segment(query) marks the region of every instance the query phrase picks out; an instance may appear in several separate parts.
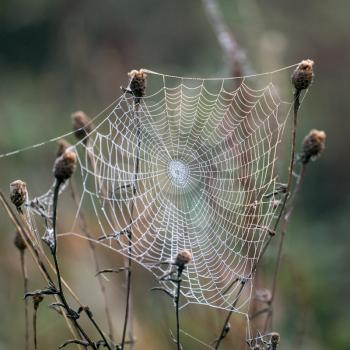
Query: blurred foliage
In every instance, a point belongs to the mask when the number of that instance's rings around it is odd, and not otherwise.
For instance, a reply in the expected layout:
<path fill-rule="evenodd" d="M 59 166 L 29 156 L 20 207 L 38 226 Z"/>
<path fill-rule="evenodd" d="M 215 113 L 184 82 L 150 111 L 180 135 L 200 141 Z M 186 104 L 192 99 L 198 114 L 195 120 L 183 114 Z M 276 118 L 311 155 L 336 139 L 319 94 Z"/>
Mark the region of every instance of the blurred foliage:
<path fill-rule="evenodd" d="M 350 50 L 350 2 L 343 0 L 333 2 L 309 1 L 294 1 L 220 0 L 219 4 L 229 26 L 246 55 L 249 67 L 258 72 L 270 70 L 297 62 L 301 59 L 311 57 L 315 62 L 316 80 L 302 106 L 298 134 L 298 144 L 310 128 L 324 129 L 328 135 L 327 148 L 322 158 L 307 168 L 307 175 L 287 237 L 284 257 L 278 288 L 277 312 L 273 327 L 282 334 L 281 349 L 350 349 L 349 282 L 348 271 L 350 238 L 348 213 L 350 208 L 348 138 L 350 128 L 348 94 Z M 61 134 L 70 129 L 70 115 L 73 110 L 82 109 L 94 116 L 120 94 L 119 87 L 127 82 L 126 74 L 130 69 L 141 67 L 181 75 L 214 76 L 225 72 L 223 56 L 200 1 L 168 1 L 154 0 L 133 2 L 110 0 L 99 2 L 93 1 L 1 0 L 0 5 L 0 104 L 1 108 L 0 153 L 32 144 Z M 12 227 L 1 213 L 0 230 L 0 308 L 2 315 L 0 331 L 0 349 L 23 349 L 23 311 L 19 256 L 12 244 Z M 136 303 L 136 325 L 139 348 L 156 349 L 172 348 L 167 330 L 174 325 L 171 301 L 149 293 L 147 288 L 152 286 L 152 276 L 138 268 L 136 274 L 134 292 Z M 0 186 L 6 192 L 10 181 L 18 177 L 28 181 L 31 193 L 39 193 L 49 185 L 55 144 L 43 148 L 0 160 L 1 171 Z M 100 302 L 90 287 L 95 282 L 88 258 L 76 258 L 84 243 L 69 242 L 64 245 L 66 279 L 73 281 L 78 293 L 102 315 Z M 216 311 L 192 307 L 184 312 L 184 329 L 209 342 L 218 333 L 224 314 Z M 39 311 L 39 349 L 53 348 L 68 336 L 64 324 L 53 312 L 41 307 Z M 115 301 L 115 318 L 117 330 L 121 325 L 120 313 L 123 307 L 122 276 L 111 278 L 109 294 Z M 271 248 L 265 260 L 263 286 L 267 287 L 275 252 Z M 121 263 L 121 259 L 108 252 L 103 252 L 105 266 Z M 31 289 L 42 286 L 35 269 L 30 267 Z M 202 349 L 201 345 L 183 336 L 185 349 Z M 222 348 L 230 349 L 228 339 Z M 233 328 L 231 339 L 235 337 Z"/>

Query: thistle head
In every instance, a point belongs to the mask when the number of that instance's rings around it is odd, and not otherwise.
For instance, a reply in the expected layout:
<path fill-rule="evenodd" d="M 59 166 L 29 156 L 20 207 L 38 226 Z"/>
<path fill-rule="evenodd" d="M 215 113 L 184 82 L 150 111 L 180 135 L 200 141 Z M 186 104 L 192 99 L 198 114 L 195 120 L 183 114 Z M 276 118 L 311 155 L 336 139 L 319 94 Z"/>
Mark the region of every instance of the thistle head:
<path fill-rule="evenodd" d="M 280 334 L 276 332 L 273 332 L 269 335 L 271 335 L 270 342 L 273 348 L 276 349 L 280 341 Z"/>
<path fill-rule="evenodd" d="M 130 80 L 128 88 L 135 98 L 135 103 L 139 103 L 141 99 L 145 94 L 145 90 L 147 85 L 147 75 L 143 69 L 139 69 L 141 70 L 133 70 L 128 73 Z"/>
<path fill-rule="evenodd" d="M 58 181 L 63 182 L 70 178 L 73 174 L 76 168 L 77 158 L 76 154 L 75 152 L 70 150 L 66 150 L 61 156 L 57 158 L 54 164 L 53 172 L 55 177 Z"/>
<path fill-rule="evenodd" d="M 27 198 L 27 190 L 26 183 L 20 180 L 17 180 L 10 183 L 10 199 L 13 204 L 14 204 L 18 211 L 22 212 L 21 207 L 25 202 Z"/>
<path fill-rule="evenodd" d="M 314 76 L 313 69 L 314 62 L 309 59 L 307 59 L 300 62 L 294 71 L 292 75 L 292 82 L 294 86 L 297 91 L 300 91 L 309 87 L 312 82 Z"/>
<path fill-rule="evenodd" d="M 192 255 L 190 251 L 185 249 L 184 249 L 177 254 L 174 264 L 175 265 L 180 268 L 184 268 L 192 259 Z"/>
<path fill-rule="evenodd" d="M 323 151 L 325 148 L 326 132 L 315 129 L 312 129 L 305 137 L 303 143 L 303 147 L 301 155 L 301 160 L 303 164 L 307 164 L 310 160 L 313 160 L 320 156 L 320 155 Z"/>
<path fill-rule="evenodd" d="M 71 115 L 73 126 L 74 134 L 78 140 L 83 140 L 84 145 L 88 142 L 89 136 L 93 129 L 93 126 L 90 119 L 87 115 L 87 114 L 82 111 L 76 111 Z"/>

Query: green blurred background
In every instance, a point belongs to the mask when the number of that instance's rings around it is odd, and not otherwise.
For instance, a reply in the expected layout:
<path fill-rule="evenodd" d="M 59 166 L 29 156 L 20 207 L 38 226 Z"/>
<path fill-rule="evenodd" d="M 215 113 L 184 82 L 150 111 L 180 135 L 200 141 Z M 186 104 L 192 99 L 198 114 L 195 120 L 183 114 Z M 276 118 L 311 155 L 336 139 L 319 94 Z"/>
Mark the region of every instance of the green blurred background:
<path fill-rule="evenodd" d="M 246 67 L 251 72 L 264 72 L 295 63 L 307 57 L 315 61 L 315 82 L 302 106 L 298 132 L 298 146 L 310 128 L 325 130 L 328 136 L 326 150 L 320 160 L 310 165 L 287 236 L 278 288 L 274 329 L 282 334 L 281 349 L 350 349 L 350 296 L 349 263 L 350 237 L 348 228 L 350 203 L 349 178 L 349 98 L 348 93 L 350 50 L 350 1 L 289 1 L 219 0 L 218 4 L 226 22 L 246 56 Z M 0 0 L 0 153 L 23 147 L 64 133 L 71 128 L 70 113 L 81 108 L 93 117 L 120 94 L 119 86 L 127 83 L 127 72 L 134 68 L 144 67 L 169 74 L 208 76 L 222 75 L 227 71 L 223 54 L 201 2 L 180 0 L 115 1 Z M 23 349 L 23 298 L 19 256 L 13 245 L 13 228 L 1 208 L 0 221 L 0 350 Z M 148 293 L 155 282 L 149 274 L 137 267 L 134 290 L 137 349 L 170 349 L 175 347 L 169 339 L 169 328 L 175 326 L 171 302 L 165 297 Z M 0 160 L 0 187 L 7 194 L 9 181 L 20 178 L 28 183 L 31 193 L 39 194 L 51 184 L 51 170 L 55 149 L 54 143 L 45 147 Z M 85 243 L 67 240 L 63 247 L 65 275 L 85 302 L 91 305 L 99 319 L 103 319 L 101 298 Z M 225 313 L 194 305 L 183 312 L 183 329 L 208 343 L 218 333 Z M 61 318 L 45 307 L 40 307 L 38 324 L 39 349 L 54 349 L 69 336 Z M 124 297 L 123 290 L 124 276 L 112 276 L 107 284 L 109 297 L 113 305 L 116 333 L 120 336 Z M 269 287 L 275 250 L 273 245 L 264 262 L 262 287 Z M 101 250 L 104 268 L 123 263 L 115 254 Z M 236 349 L 235 336 L 241 329 L 238 319 L 222 349 Z M 31 290 L 44 285 L 32 263 L 29 268 Z M 202 345 L 183 335 L 184 349 L 204 349 Z"/>

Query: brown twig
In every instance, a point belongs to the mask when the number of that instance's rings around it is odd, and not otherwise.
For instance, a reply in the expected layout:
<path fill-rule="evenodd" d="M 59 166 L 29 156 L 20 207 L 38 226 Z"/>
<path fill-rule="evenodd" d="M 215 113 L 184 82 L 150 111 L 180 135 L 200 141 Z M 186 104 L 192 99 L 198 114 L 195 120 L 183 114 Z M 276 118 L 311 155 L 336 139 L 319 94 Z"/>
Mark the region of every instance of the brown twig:
<path fill-rule="evenodd" d="M 127 277 L 126 303 L 125 314 L 122 337 L 121 348 L 123 350 L 125 345 L 126 337 L 126 332 L 128 323 L 131 299 L 130 297 L 131 293 L 132 271 L 132 257 L 131 259 L 132 251 L 132 232 L 131 228 L 127 230 L 128 244 L 128 257 L 126 269 Z M 135 104 L 135 116 L 137 119 L 137 151 L 135 168 L 133 186 L 132 184 L 133 192 L 133 197 L 135 197 L 137 193 L 137 187 L 136 185 L 138 177 L 140 158 L 141 136 L 141 127 L 138 113 L 139 109 L 139 102 Z M 133 221 L 134 199 L 131 204 L 130 213 L 130 228 Z M 131 331 L 130 334 L 131 340 L 133 340 L 133 335 Z"/>
<path fill-rule="evenodd" d="M 25 257 L 25 251 L 21 249 L 20 254 L 21 268 L 24 286 L 24 293 L 25 295 L 28 291 L 28 278 L 26 266 Z M 25 306 L 25 349 L 28 350 L 29 348 L 29 321 L 28 304 L 28 300 L 26 299 L 24 300 Z"/>

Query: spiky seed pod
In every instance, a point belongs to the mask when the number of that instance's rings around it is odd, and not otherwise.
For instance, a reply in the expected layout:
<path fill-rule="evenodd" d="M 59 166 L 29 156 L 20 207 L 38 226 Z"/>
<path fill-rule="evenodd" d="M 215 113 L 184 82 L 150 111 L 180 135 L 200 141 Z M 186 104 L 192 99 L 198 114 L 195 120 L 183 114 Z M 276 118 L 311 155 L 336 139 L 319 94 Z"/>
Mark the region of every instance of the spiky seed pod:
<path fill-rule="evenodd" d="M 61 156 L 71 145 L 69 142 L 64 139 L 60 139 L 57 141 L 58 147 L 56 155 L 57 158 Z"/>
<path fill-rule="evenodd" d="M 71 177 L 74 172 L 76 168 L 77 157 L 75 152 L 68 150 L 61 155 L 61 156 L 57 158 L 54 164 L 53 172 L 55 177 L 58 181 L 63 182 Z"/>
<path fill-rule="evenodd" d="M 280 334 L 276 332 L 272 332 L 274 333 L 271 333 L 271 336 L 270 341 L 273 348 L 276 349 L 280 341 Z"/>
<path fill-rule="evenodd" d="M 292 75 L 292 82 L 294 86 L 297 91 L 300 91 L 309 87 L 312 82 L 314 76 L 313 69 L 314 62 L 312 60 L 308 59 L 300 62 L 296 69 L 294 71 Z"/>
<path fill-rule="evenodd" d="M 178 254 L 175 260 L 175 265 L 181 268 L 183 268 L 192 260 L 192 256 L 191 252 L 185 249 L 178 253 Z"/>
<path fill-rule="evenodd" d="M 312 129 L 305 137 L 303 143 L 303 149 L 301 155 L 301 160 L 303 164 L 307 164 L 310 160 L 317 158 L 323 151 L 325 148 L 326 132 L 315 129 Z"/>
<path fill-rule="evenodd" d="M 127 74 L 130 78 L 130 81 L 128 89 L 130 90 L 135 98 L 135 103 L 139 103 L 141 99 L 145 94 L 145 90 L 147 85 L 147 80 L 146 82 L 147 75 L 142 68 L 139 71 L 135 70 L 133 70 Z"/>
<path fill-rule="evenodd" d="M 22 237 L 18 231 L 16 231 L 14 239 L 14 244 L 17 248 L 19 251 L 23 251 L 27 248 L 25 242 Z"/>
<path fill-rule="evenodd" d="M 73 129 L 75 135 L 78 140 L 82 140 L 85 145 L 88 141 L 89 135 L 92 131 L 93 130 L 93 126 L 89 117 L 82 111 L 77 111 L 72 114 Z"/>
<path fill-rule="evenodd" d="M 27 192 L 26 183 L 20 180 L 13 181 L 15 182 L 10 183 L 10 197 L 11 201 L 16 207 L 18 211 L 22 213 L 22 211 L 21 206 L 25 203 L 27 196 Z"/>

